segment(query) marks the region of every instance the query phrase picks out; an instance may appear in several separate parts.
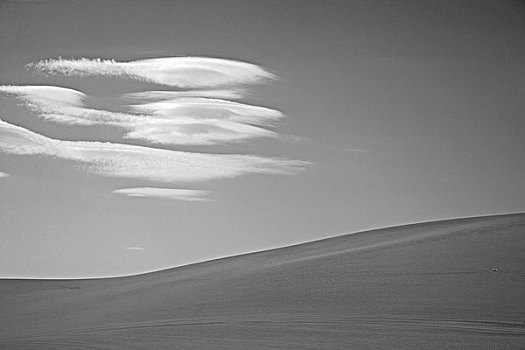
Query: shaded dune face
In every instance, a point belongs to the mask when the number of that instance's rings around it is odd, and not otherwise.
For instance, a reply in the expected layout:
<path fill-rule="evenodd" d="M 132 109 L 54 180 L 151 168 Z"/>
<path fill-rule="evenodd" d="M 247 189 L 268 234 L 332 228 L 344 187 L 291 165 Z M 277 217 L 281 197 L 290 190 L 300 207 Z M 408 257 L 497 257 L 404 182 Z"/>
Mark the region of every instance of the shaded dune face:
<path fill-rule="evenodd" d="M 525 215 L 518 214 L 425 223 L 357 233 L 294 246 L 227 258 L 131 277 L 83 280 L 0 280 L 0 349 L 414 349 L 433 348 L 456 349 L 519 349 L 525 342 Z"/>

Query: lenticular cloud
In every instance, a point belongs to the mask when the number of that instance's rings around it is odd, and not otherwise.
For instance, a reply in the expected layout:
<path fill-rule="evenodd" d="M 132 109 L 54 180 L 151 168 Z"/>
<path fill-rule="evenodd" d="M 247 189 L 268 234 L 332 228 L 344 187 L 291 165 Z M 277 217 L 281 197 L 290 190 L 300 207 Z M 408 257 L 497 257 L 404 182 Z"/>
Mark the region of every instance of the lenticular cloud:
<path fill-rule="evenodd" d="M 232 60 L 200 57 L 167 57 L 124 62 L 99 59 L 47 59 L 28 65 L 38 72 L 71 76 L 85 76 L 122 78 L 168 86 L 171 90 L 143 91 L 121 95 L 112 109 L 117 111 L 92 108 L 89 104 L 90 98 L 82 92 L 69 88 L 54 86 L 0 86 L 0 93 L 14 96 L 41 118 L 61 124 L 82 126 L 101 125 L 124 129 L 124 138 L 148 141 L 152 144 L 175 145 L 212 145 L 261 137 L 278 137 L 273 129 L 277 121 L 284 117 L 281 112 L 271 108 L 247 104 L 237 101 L 245 95 L 245 85 L 276 78 L 273 74 L 254 64 Z M 77 162 L 85 170 L 102 175 L 168 183 L 195 182 L 234 177 L 252 173 L 292 175 L 302 170 L 307 162 L 238 154 L 216 154 L 185 152 L 115 143 L 69 141 L 55 140 L 0 120 L 0 151 L 11 154 L 26 155 L 43 155 Z M 188 201 L 207 201 L 207 191 L 175 189 L 155 187 L 132 187 L 113 191 L 119 195 L 164 198 Z"/>
<path fill-rule="evenodd" d="M 140 197 L 163 198 L 172 200 L 187 201 L 208 201 L 209 199 L 207 197 L 210 191 L 183 189 L 162 188 L 154 187 L 140 187 L 138 188 L 124 188 L 113 191 L 114 195 L 115 194 L 125 195 L 129 197 Z"/>
<path fill-rule="evenodd" d="M 273 122 L 283 117 L 282 113 L 273 109 L 220 99 L 188 97 L 132 105 L 128 107 L 132 113 L 113 112 L 85 107 L 86 95 L 76 90 L 53 86 L 0 86 L 0 93 L 8 94 L 16 96 L 41 117 L 60 124 L 77 125 L 106 125 L 126 129 L 125 138 L 144 140 L 154 144 L 181 145 L 209 145 L 228 142 L 234 142 L 261 137 L 277 137 L 276 133 L 263 127 L 271 126 Z"/>
<path fill-rule="evenodd" d="M 237 89 L 208 89 L 204 90 L 195 89 L 191 90 L 171 91 L 146 91 L 133 93 L 129 93 L 122 96 L 127 100 L 150 101 L 156 101 L 167 100 L 186 97 L 200 97 L 224 99 L 238 99 L 242 97 L 244 93 L 243 90 Z"/>
<path fill-rule="evenodd" d="M 73 76 L 96 76 L 123 77 L 162 85 L 185 88 L 204 88 L 242 84 L 252 84 L 268 79 L 274 79 L 275 75 L 254 64 L 232 60 L 215 58 L 199 57 L 166 57 L 122 62 L 111 60 L 82 58 L 78 59 L 65 59 L 61 58 L 42 60 L 29 66 L 40 72 Z"/>
<path fill-rule="evenodd" d="M 86 111 L 82 107 L 87 96 L 83 93 L 72 89 L 55 86 L 47 86 L 43 85 L 35 86 L 11 86 L 0 86 L 0 93 L 16 96 L 25 103 L 28 108 L 38 113 L 40 117 L 50 120 L 65 124 L 86 125 L 93 125 L 98 123 L 91 118 L 83 117 Z"/>
<path fill-rule="evenodd" d="M 228 120 L 259 125 L 269 124 L 274 121 L 283 117 L 282 113 L 273 109 L 219 99 L 203 98 L 179 98 L 175 99 L 133 105 L 131 106 L 134 110 L 145 113 L 150 113 L 167 119 L 173 117 L 179 116 L 192 117 L 200 119 L 211 119 Z"/>
<path fill-rule="evenodd" d="M 306 163 L 299 161 L 287 160 L 246 155 L 226 154 L 211 154 L 175 151 L 131 145 L 112 143 L 72 141 L 63 141 L 49 138 L 20 127 L 10 124 L 0 120 L 0 150 L 6 153 L 22 155 L 45 155 L 80 162 L 88 170 L 102 175 L 165 182 L 195 182 L 235 177 L 251 173 L 292 175 L 300 171 Z"/>

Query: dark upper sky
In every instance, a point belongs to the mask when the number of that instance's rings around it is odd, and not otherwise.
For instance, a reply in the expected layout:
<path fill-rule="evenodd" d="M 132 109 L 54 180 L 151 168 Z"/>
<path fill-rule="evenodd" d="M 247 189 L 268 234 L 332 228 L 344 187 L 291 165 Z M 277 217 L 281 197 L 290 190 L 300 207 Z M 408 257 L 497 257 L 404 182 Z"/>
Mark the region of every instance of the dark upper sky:
<path fill-rule="evenodd" d="M 277 80 L 249 87 L 241 102 L 274 108 L 287 115 L 274 127 L 280 138 L 260 138 L 218 145 L 154 147 L 206 153 L 247 154 L 311 162 L 302 172 L 289 176 L 258 174 L 199 182 L 158 183 L 150 180 L 108 177 L 91 173 L 72 161 L 49 156 L 18 156 L 0 152 L 0 172 L 11 175 L 0 179 L 0 276 L 77 277 L 128 274 L 371 228 L 443 218 L 525 211 L 525 152 L 524 45 L 524 6 L 517 1 L 143 1 L 3 1 L 0 6 L 0 85 L 54 85 L 75 89 L 90 95 L 100 108 L 109 106 L 119 94 L 169 88 L 126 79 L 107 77 L 71 77 L 36 74 L 25 65 L 47 58 L 99 58 L 126 61 L 158 57 L 187 56 L 218 57 L 254 63 L 279 76 Z M 123 131 L 113 127 L 62 125 L 46 121 L 11 97 L 0 97 L 0 119 L 54 139 L 103 141 L 151 146 L 147 142 L 122 139 Z M 117 188 L 162 187 L 210 191 L 208 202 L 128 197 L 113 193 Z"/>

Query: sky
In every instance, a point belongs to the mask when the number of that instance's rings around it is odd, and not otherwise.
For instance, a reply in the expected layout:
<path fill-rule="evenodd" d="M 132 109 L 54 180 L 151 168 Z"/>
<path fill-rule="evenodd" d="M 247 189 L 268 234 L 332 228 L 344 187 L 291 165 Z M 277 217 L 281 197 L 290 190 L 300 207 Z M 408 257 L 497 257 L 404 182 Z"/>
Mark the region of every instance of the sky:
<path fill-rule="evenodd" d="M 137 1 L 2 1 L 0 9 L 0 278 L 77 278 L 128 275 L 375 228 L 441 219 L 525 211 L 525 101 L 524 97 L 525 9 L 521 1 Z"/>

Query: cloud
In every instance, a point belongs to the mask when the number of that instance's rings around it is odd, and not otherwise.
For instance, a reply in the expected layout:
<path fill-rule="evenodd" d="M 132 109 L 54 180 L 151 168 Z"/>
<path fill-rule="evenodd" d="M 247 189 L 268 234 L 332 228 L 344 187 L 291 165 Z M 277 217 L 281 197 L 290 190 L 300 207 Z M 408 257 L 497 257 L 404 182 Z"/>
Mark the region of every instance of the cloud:
<path fill-rule="evenodd" d="M 180 98 L 147 103 L 130 106 L 135 111 L 152 116 L 145 121 L 141 121 L 141 125 L 125 135 L 130 138 L 142 139 L 157 143 L 166 144 L 207 145 L 228 142 L 240 141 L 260 137 L 276 137 L 277 133 L 263 126 L 271 126 L 273 122 L 283 117 L 282 113 L 274 109 L 218 99 L 202 98 Z"/>
<path fill-rule="evenodd" d="M 9 86 L 0 86 L 0 93 L 13 95 L 22 100 L 28 108 L 38 113 L 43 118 L 66 124 L 91 125 L 97 124 L 96 122 L 85 118 L 78 117 L 86 113 L 82 107 L 87 96 L 83 93 L 72 89 L 54 86 L 47 86 L 43 85 L 37 86 Z"/>
<path fill-rule="evenodd" d="M 160 188 L 146 187 L 139 187 L 137 188 L 124 188 L 113 191 L 113 193 L 125 195 L 131 197 L 143 197 L 164 198 L 173 200 L 192 201 L 205 201 L 210 200 L 206 197 L 209 195 L 209 191 L 196 190 L 182 189 Z"/>
<path fill-rule="evenodd" d="M 82 105 L 86 95 L 79 91 L 67 88 L 55 86 L 39 85 L 25 85 L 21 86 L 13 85 L 0 86 L 0 91 L 6 93 L 27 97 L 30 102 L 40 106 L 52 106 L 56 108 L 64 108 L 66 107 Z"/>
<path fill-rule="evenodd" d="M 70 76 L 94 76 L 123 77 L 153 83 L 184 88 L 204 88 L 243 84 L 257 83 L 269 79 L 276 79 L 275 75 L 254 64 L 238 61 L 225 59 L 201 57 L 165 57 L 124 62 L 111 60 L 83 58 L 77 59 L 65 59 L 61 58 L 42 60 L 28 66 L 38 71 L 53 74 L 60 74 Z"/>
<path fill-rule="evenodd" d="M 127 250 L 138 251 L 144 251 L 145 249 L 145 248 L 137 246 L 132 246 L 124 248 Z"/>
<path fill-rule="evenodd" d="M 6 173 L 0 171 L 0 178 L 3 178 L 11 176 L 10 175 Z"/>
<path fill-rule="evenodd" d="M 55 59 L 43 60 L 29 66 L 40 72 L 65 75 L 119 77 L 176 87 L 178 91 L 145 91 L 122 95 L 117 101 L 127 105 L 119 105 L 118 112 L 89 107 L 89 96 L 77 90 L 55 86 L 0 86 L 0 93 L 15 96 L 40 117 L 60 124 L 85 126 L 98 125 L 117 127 L 125 130 L 124 138 L 144 140 L 154 144 L 187 145 L 211 145 L 229 142 L 236 142 L 259 137 L 278 137 L 272 129 L 275 123 L 285 116 L 275 109 L 232 101 L 245 95 L 241 84 L 257 83 L 277 77 L 257 65 L 232 60 L 197 57 L 166 57 L 162 58 L 124 62 L 96 59 Z M 82 169 L 101 175 L 168 183 L 195 182 L 234 177 L 250 174 L 273 174 L 292 175 L 301 171 L 309 163 L 300 161 L 238 154 L 213 154 L 186 152 L 106 142 L 72 141 L 55 140 L 0 120 L 0 151 L 11 154 L 49 156 L 76 162 Z M 163 188 L 157 187 L 120 188 L 113 193 L 129 196 L 156 197 L 176 200 L 199 201 L 208 200 L 206 191 Z"/>
<path fill-rule="evenodd" d="M 85 170 L 102 175 L 165 182 L 194 182 L 225 178 L 230 178 L 252 173 L 293 175 L 300 172 L 307 163 L 302 161 L 268 158 L 257 156 L 233 154 L 210 154 L 175 151 L 131 145 L 112 143 L 55 140 L 0 120 L 0 150 L 9 154 L 28 155 L 45 155 L 79 162 Z"/>
<path fill-rule="evenodd" d="M 260 137 L 277 137 L 276 133 L 263 127 L 283 117 L 282 113 L 274 109 L 218 99 L 189 97 L 139 104 L 129 107 L 138 114 L 115 112 L 84 107 L 87 95 L 75 90 L 53 86 L 0 86 L 0 92 L 16 96 L 26 102 L 27 106 L 44 118 L 61 124 L 78 125 L 105 125 L 123 128 L 127 131 L 125 138 L 144 140 L 156 144 L 187 145 L 211 145 L 220 143 L 240 141 Z"/>
<path fill-rule="evenodd" d="M 132 105 L 132 109 L 142 112 L 148 113 L 165 118 L 170 118 L 180 116 L 192 117 L 198 119 L 208 119 L 229 120 L 237 122 L 254 124 L 259 125 L 265 125 L 283 117 L 282 113 L 274 109 L 218 99 L 202 98 L 179 98 L 168 100 Z"/>
<path fill-rule="evenodd" d="M 142 139 L 154 144 L 177 145 L 211 145 L 228 142 L 241 141 L 254 138 L 265 137 L 277 137 L 277 133 L 267 129 L 255 126 L 232 121 L 215 119 L 202 121 L 191 118 L 182 118 L 178 120 L 152 120 L 142 121 L 133 125 L 133 130 L 127 133 L 124 137 L 132 139 Z"/>
<path fill-rule="evenodd" d="M 125 94 L 121 96 L 126 99 L 143 101 L 144 100 L 154 101 L 167 100 L 185 97 L 204 97 L 208 98 L 231 99 L 240 99 L 243 95 L 242 90 L 236 89 L 228 89 L 226 90 L 195 90 L 173 91 L 147 91 Z"/>

